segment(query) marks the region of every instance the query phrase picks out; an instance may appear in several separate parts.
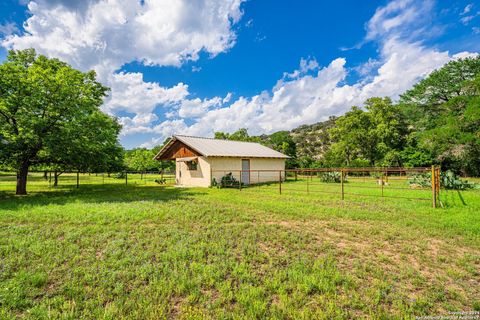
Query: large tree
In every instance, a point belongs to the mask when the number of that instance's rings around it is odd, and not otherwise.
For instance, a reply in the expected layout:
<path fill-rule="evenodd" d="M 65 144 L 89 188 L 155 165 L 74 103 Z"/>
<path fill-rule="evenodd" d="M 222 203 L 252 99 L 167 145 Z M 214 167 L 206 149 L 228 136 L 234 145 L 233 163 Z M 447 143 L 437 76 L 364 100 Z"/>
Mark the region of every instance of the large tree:
<path fill-rule="evenodd" d="M 365 103 L 365 110 L 355 107 L 345 114 L 337 119 L 334 127 L 329 130 L 333 143 L 326 155 L 327 160 L 330 165 L 343 165 L 352 166 L 359 162 L 371 165 L 400 165 L 400 156 L 396 153 L 403 148 L 407 134 L 407 127 L 402 113 L 399 107 L 393 104 L 390 98 L 379 98 L 375 97 L 368 99 Z"/>
<path fill-rule="evenodd" d="M 417 150 L 421 150 L 430 155 L 432 161 L 440 164 L 445 168 L 453 169 L 467 174 L 480 175 L 480 66 L 480 57 L 457 60 L 450 62 L 438 70 L 434 71 L 425 79 L 421 81 L 401 96 L 400 103 L 408 119 L 413 132 L 409 140 L 415 144 Z"/>
<path fill-rule="evenodd" d="M 74 69 L 67 64 L 57 59 L 50 59 L 42 55 L 37 55 L 33 49 L 19 51 L 10 51 L 6 60 L 0 67 L 0 135 L 2 139 L 0 146 L 0 159 L 4 165 L 9 165 L 17 171 L 17 181 L 16 194 L 21 195 L 26 194 L 27 175 L 31 166 L 45 164 L 58 166 L 63 169 L 90 170 L 106 166 L 115 162 L 114 157 L 119 158 L 120 147 L 117 138 L 121 127 L 116 120 L 101 112 L 100 108 L 107 93 L 108 89 L 96 81 L 94 71 L 84 73 Z"/>

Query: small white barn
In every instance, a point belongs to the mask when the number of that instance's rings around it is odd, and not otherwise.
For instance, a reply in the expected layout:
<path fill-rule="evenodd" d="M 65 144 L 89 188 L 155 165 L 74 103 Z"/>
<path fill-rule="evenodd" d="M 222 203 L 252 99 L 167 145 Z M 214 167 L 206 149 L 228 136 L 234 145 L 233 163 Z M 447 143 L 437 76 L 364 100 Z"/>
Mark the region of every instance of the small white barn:
<path fill-rule="evenodd" d="M 284 177 L 285 161 L 289 157 L 279 152 L 258 143 L 234 141 L 190 136 L 175 135 L 159 152 L 155 157 L 156 160 L 176 160 L 176 186 L 190 186 L 207 187 L 211 186 L 213 181 L 219 183 L 225 175 L 232 173 L 233 177 L 246 185 L 256 183 L 276 181 Z"/>

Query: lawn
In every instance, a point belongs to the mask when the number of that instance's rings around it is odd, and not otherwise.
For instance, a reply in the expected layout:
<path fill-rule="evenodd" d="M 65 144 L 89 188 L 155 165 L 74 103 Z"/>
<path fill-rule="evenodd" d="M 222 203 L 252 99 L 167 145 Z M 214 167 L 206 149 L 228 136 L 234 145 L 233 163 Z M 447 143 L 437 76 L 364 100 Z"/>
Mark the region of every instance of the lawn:
<path fill-rule="evenodd" d="M 370 197 L 380 190 L 360 188 L 372 182 L 358 182 L 358 193 L 365 192 L 364 196 L 346 195 L 346 201 L 340 200 L 337 184 L 310 184 L 307 194 L 305 179 L 284 183 L 281 195 L 277 183 L 243 189 L 187 189 L 155 184 L 153 177 L 130 176 L 126 186 L 124 180 L 82 174 L 79 189 L 75 189 L 76 175 L 62 175 L 58 188 L 52 188 L 39 176 L 30 177 L 29 196 L 15 197 L 12 176 L 1 175 L 0 180 L 0 318 L 65 319 L 84 319 L 235 318 L 315 318 L 326 319 L 365 318 L 384 319 L 447 315 L 451 312 L 480 310 L 480 190 L 463 191 L 461 200 L 457 191 L 441 192 L 444 208 L 432 209 L 431 201 Z M 387 188 L 384 195 L 405 196 L 413 191 Z M 419 197 L 428 199 L 430 191 L 415 191 Z M 346 192 L 354 192 L 354 183 L 346 183 Z M 328 189 L 334 193 L 319 193 Z"/>

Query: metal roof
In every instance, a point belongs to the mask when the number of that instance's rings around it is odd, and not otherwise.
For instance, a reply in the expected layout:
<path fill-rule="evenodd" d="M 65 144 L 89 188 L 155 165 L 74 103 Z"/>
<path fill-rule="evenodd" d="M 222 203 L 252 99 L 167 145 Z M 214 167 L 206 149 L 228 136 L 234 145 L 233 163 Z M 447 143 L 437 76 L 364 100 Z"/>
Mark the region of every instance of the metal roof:
<path fill-rule="evenodd" d="M 170 142 L 159 152 L 155 158 L 159 157 L 162 153 L 166 151 L 176 139 L 206 157 L 235 157 L 258 158 L 281 158 L 286 159 L 290 157 L 258 143 L 250 142 L 233 141 L 229 140 L 218 139 L 198 137 L 191 136 L 175 135 Z"/>

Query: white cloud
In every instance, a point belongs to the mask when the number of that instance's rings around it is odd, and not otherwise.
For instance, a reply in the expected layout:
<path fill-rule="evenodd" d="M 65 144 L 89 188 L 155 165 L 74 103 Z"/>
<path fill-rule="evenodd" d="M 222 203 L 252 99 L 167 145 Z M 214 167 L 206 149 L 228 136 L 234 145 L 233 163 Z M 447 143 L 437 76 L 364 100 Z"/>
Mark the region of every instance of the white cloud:
<path fill-rule="evenodd" d="M 164 66 L 169 65 L 179 66 L 185 61 L 198 59 L 199 52 L 204 50 L 214 56 L 229 49 L 235 42 L 235 34 L 231 29 L 232 24 L 237 22 L 242 14 L 240 8 L 241 0 L 193 1 L 183 0 L 172 0 L 158 1 L 150 0 L 140 1 L 112 0 L 92 1 L 80 6 L 72 6 L 70 1 L 57 1 L 53 3 L 43 0 L 37 2 L 33 1 L 28 3 L 28 9 L 31 15 L 24 24 L 25 34 L 7 36 L 1 44 L 6 47 L 20 49 L 34 47 L 41 53 L 57 57 L 82 70 L 95 69 L 103 80 L 124 64 L 135 60 L 150 65 Z"/>
<path fill-rule="evenodd" d="M 151 113 L 159 105 L 169 106 L 182 101 L 189 95 L 188 89 L 188 85 L 180 83 L 170 88 L 166 88 L 155 82 L 144 82 L 142 73 L 127 73 L 122 72 L 113 74 L 109 77 L 108 82 L 111 87 L 111 94 L 104 104 L 103 108 L 106 112 L 113 113 L 117 111 L 125 111 L 140 114 Z"/>
<path fill-rule="evenodd" d="M 468 14 L 471 10 L 473 7 L 473 3 L 470 3 L 472 4 L 468 4 L 467 7 L 466 5 L 462 13 L 460 14 L 463 15 Z"/>
<path fill-rule="evenodd" d="M 120 124 L 123 126 L 122 135 L 126 135 L 138 133 L 147 133 L 152 132 L 151 124 L 155 121 L 158 120 L 158 116 L 152 113 L 146 114 L 136 114 L 133 118 L 127 117 L 120 117 L 119 120 Z"/>
<path fill-rule="evenodd" d="M 0 35 L 7 36 L 9 36 L 19 31 L 18 28 L 15 23 L 9 22 L 10 23 L 0 24 Z"/>

